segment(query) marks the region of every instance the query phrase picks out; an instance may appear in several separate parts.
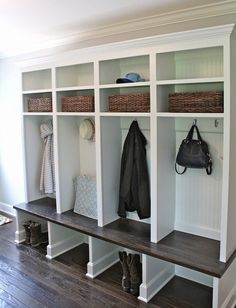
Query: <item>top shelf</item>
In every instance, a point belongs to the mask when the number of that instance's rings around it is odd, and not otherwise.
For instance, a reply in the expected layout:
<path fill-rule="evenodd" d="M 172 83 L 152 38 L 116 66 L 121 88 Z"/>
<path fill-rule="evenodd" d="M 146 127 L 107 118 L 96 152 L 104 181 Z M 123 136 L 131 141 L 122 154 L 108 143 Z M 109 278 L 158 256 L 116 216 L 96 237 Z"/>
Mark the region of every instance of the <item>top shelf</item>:
<path fill-rule="evenodd" d="M 158 85 L 169 85 L 186 84 L 190 84 L 207 83 L 217 83 L 224 82 L 224 78 L 222 77 L 212 77 L 210 78 L 197 78 L 181 79 L 163 80 L 159 80 L 155 83 Z"/>
<path fill-rule="evenodd" d="M 19 204 L 14 206 L 15 209 L 40 217 L 52 222 L 75 230 L 86 234 L 136 251 L 142 253 L 176 264 L 216 277 L 220 278 L 224 273 L 231 263 L 236 255 L 236 250 L 227 263 L 219 262 L 220 241 L 218 241 L 178 231 L 173 231 L 158 243 L 154 243 L 150 242 L 150 225 L 145 223 L 139 222 L 133 220 L 121 218 L 103 227 L 98 227 L 96 220 L 80 215 L 76 214 L 71 210 L 61 214 L 56 214 L 56 199 L 44 198 L 32 202 Z"/>
<path fill-rule="evenodd" d="M 146 82 L 137 82 L 125 83 L 115 84 L 117 83 L 113 84 L 106 84 L 98 86 L 102 89 L 111 88 L 124 88 L 135 87 L 139 87 L 150 86 L 150 82 L 148 81 L 144 81 Z"/>

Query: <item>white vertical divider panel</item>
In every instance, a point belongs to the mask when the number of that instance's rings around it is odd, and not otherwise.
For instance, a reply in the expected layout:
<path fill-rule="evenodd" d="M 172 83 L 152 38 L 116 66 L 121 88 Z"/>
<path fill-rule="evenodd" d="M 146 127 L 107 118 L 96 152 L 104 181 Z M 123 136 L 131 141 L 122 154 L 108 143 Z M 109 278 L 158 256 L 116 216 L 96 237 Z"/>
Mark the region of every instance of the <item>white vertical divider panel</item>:
<path fill-rule="evenodd" d="M 51 74 L 52 78 L 52 92 L 53 112 L 53 127 L 54 147 L 54 156 L 55 172 L 56 192 L 56 201 L 57 213 L 61 213 L 60 192 L 59 172 L 59 168 L 58 151 L 58 134 L 57 115 L 56 116 L 57 108 L 57 104 L 56 85 L 56 68 L 54 67 L 53 66 Z"/>
<path fill-rule="evenodd" d="M 176 149 L 175 145 L 176 141 L 175 130 L 175 118 L 169 118 L 165 119 L 161 118 L 157 118 L 157 136 L 156 134 L 157 142 L 157 204 L 158 208 L 157 215 L 157 240 L 160 241 L 164 237 L 174 230 L 175 216 L 175 195 L 176 191 L 175 187 L 176 181 L 174 165 Z"/>
<path fill-rule="evenodd" d="M 142 257 L 142 283 L 140 286 L 140 294 L 138 299 L 147 303 L 154 295 L 158 292 L 174 277 L 175 273 L 175 265 L 168 262 L 151 257 L 147 255 L 143 254 Z"/>
<path fill-rule="evenodd" d="M 104 220 L 102 196 L 102 169 L 101 148 L 101 132 L 100 111 L 100 100 L 99 79 L 99 63 L 98 61 L 94 61 L 94 87 L 95 109 L 95 122 L 96 128 L 95 126 L 96 132 L 95 130 L 96 146 L 96 173 L 97 195 L 97 206 L 98 222 L 98 226 L 102 227 L 103 225 L 104 227 Z"/>
<path fill-rule="evenodd" d="M 235 36 L 235 31 L 234 31 L 231 39 L 226 37 L 224 47 L 224 76 L 225 80 L 224 87 L 224 107 L 225 117 L 224 126 L 224 159 L 223 182 L 222 210 L 221 229 L 221 238 L 220 261 L 225 262 L 229 259 L 230 256 L 236 248 L 236 233 L 235 229 L 236 211 L 235 203 L 236 201 L 236 192 L 235 188 L 236 178 L 236 174 L 235 170 L 236 166 L 235 162 L 236 148 L 236 127 L 235 118 L 236 114 L 235 97 L 236 93 L 235 86 L 236 78 L 235 67 L 236 63 L 235 58 L 236 47 Z"/>
<path fill-rule="evenodd" d="M 223 175 L 222 196 L 221 219 L 221 233 L 220 256 L 220 261 L 225 262 L 227 261 L 227 229 L 229 210 L 228 212 L 229 200 L 229 183 L 230 161 L 230 140 L 231 142 L 230 133 L 230 114 L 231 110 L 230 91 L 230 42 L 227 37 L 224 44 L 224 102 L 224 112 L 225 116 L 224 125 L 223 151 Z"/>
<path fill-rule="evenodd" d="M 87 272 L 86 276 L 90 278 L 94 278 L 106 270 L 113 265 L 118 262 L 119 257 L 118 252 L 120 248 L 119 246 L 97 239 L 93 237 L 89 236 L 89 262 L 87 265 Z"/>
<path fill-rule="evenodd" d="M 101 155 L 102 159 L 101 163 L 102 171 L 102 198 L 103 220 L 103 224 L 105 225 L 119 218 L 117 213 L 119 197 L 119 187 L 120 165 L 120 160 L 122 145 L 122 141 L 120 121 L 120 117 L 101 117 L 101 130 L 102 134 L 101 139 Z"/>
<path fill-rule="evenodd" d="M 214 277 L 213 280 L 213 303 L 212 307 L 215 308 L 231 308 L 235 307 L 236 303 L 236 278 L 235 280 L 236 274 L 236 259 L 235 259 L 221 278 L 218 278 Z"/>
<path fill-rule="evenodd" d="M 157 212 L 157 168 L 157 140 L 156 136 L 157 128 L 157 119 L 156 115 L 157 107 L 156 81 L 156 53 L 152 53 L 150 56 L 149 65 L 150 65 L 149 69 L 150 75 L 150 115 L 150 147 L 151 151 L 150 156 L 150 166 L 151 164 L 150 173 L 151 171 L 150 178 L 151 200 L 151 241 L 155 243 L 158 241 L 157 226 L 158 221 Z"/>
<path fill-rule="evenodd" d="M 236 120 L 235 122 L 236 112 L 236 61 L 235 57 L 236 51 L 236 31 L 234 30 L 231 36 L 230 47 L 230 77 L 229 75 L 230 81 L 230 107 L 231 105 L 230 114 L 230 159 L 229 164 L 230 162 L 229 181 L 229 197 L 228 214 L 227 235 L 226 258 L 227 259 L 229 258 L 236 248 L 236 230 L 235 226 L 236 218 L 236 191 L 235 187 L 236 183 L 236 164 L 235 160 L 236 154 Z"/>
<path fill-rule="evenodd" d="M 25 125 L 24 120 L 25 122 L 25 118 L 23 114 L 24 110 L 24 98 L 22 93 L 21 98 L 21 105 L 22 103 L 21 112 L 22 117 L 21 120 L 21 127 L 22 143 L 23 163 L 24 179 L 23 177 L 24 183 L 24 190 L 25 202 L 26 202 L 30 201 L 28 199 L 27 179 L 26 158 L 26 138 Z M 23 88 L 23 72 L 21 73 L 22 85 L 22 90 Z"/>

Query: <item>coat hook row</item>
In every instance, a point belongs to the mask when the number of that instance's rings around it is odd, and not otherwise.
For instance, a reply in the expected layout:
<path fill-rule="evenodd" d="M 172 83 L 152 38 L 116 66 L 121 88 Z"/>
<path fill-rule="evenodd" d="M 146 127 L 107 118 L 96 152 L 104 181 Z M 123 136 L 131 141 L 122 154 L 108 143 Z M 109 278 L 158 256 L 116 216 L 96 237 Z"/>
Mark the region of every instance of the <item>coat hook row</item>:
<path fill-rule="evenodd" d="M 214 125 L 216 129 L 219 125 L 219 120 L 217 119 L 215 119 L 214 124 Z M 197 119 L 194 119 L 193 121 L 193 125 L 197 125 Z"/>

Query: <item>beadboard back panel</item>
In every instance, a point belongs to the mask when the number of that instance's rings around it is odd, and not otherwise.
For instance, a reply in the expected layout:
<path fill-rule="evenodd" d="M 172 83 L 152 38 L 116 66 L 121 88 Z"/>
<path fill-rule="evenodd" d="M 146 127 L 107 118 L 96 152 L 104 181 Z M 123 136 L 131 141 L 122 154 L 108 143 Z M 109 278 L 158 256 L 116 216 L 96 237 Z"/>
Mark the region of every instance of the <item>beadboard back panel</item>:
<path fill-rule="evenodd" d="M 208 144 L 213 163 L 213 171 L 211 175 L 207 175 L 205 169 L 192 169 L 188 168 L 185 174 L 181 175 L 176 174 L 176 188 L 175 192 L 176 198 L 176 206 L 175 229 L 178 230 L 208 237 L 219 240 L 220 238 L 221 199 L 222 189 L 222 176 L 223 154 L 223 143 L 222 120 L 217 128 L 214 125 L 214 120 L 210 121 L 201 119 L 198 126 L 202 137 Z M 183 131 L 184 127 L 189 129 L 192 125 L 188 122 L 184 121 L 176 121 L 176 154 L 182 141 L 185 138 L 188 132 L 187 130 Z M 181 166 L 178 170 L 182 170 Z"/>

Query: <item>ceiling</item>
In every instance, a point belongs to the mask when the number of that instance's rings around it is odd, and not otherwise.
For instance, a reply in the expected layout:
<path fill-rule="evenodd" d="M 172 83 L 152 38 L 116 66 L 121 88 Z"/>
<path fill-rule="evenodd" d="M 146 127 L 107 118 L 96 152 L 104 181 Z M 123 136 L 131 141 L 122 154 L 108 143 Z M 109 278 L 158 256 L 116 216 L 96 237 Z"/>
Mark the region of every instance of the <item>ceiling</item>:
<path fill-rule="evenodd" d="M 42 46 L 52 46 L 60 43 L 62 38 L 73 36 L 93 30 L 108 28 L 115 24 L 125 23 L 132 20 L 136 21 L 150 16 L 168 14 L 173 11 L 184 10 L 198 6 L 205 5 L 212 5 L 219 1 L 215 0 L 120 0 L 116 1 L 108 0 L 42 0 L 38 1 L 28 0 L 0 0 L 0 38 L 1 42 L 0 47 L 0 57 L 13 54 L 17 54 L 38 49 Z"/>

